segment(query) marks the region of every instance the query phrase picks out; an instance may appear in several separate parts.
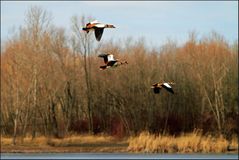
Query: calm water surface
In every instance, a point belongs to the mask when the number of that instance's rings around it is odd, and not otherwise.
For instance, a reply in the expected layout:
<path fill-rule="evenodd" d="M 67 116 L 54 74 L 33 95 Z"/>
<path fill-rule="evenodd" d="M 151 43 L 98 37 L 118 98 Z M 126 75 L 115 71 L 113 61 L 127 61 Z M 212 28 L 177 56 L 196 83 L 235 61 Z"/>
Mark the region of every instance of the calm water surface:
<path fill-rule="evenodd" d="M 229 159 L 238 159 L 238 155 L 236 154 L 136 154 L 120 153 L 116 154 L 106 153 L 2 153 L 1 155 L 1 159 Z"/>

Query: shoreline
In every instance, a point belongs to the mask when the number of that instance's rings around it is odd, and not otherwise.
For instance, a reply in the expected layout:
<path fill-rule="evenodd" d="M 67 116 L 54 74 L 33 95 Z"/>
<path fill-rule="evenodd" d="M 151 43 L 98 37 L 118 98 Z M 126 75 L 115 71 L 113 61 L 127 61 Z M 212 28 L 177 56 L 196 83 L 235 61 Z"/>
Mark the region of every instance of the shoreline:
<path fill-rule="evenodd" d="M 12 137 L 1 137 L 1 153 L 143 153 L 156 154 L 154 153 L 163 154 L 238 154 L 238 142 L 236 137 L 230 142 L 222 137 L 203 136 L 198 133 L 192 133 L 187 135 L 183 135 L 178 137 L 157 135 L 153 135 L 146 132 L 144 132 L 139 135 L 134 137 L 121 138 L 121 139 L 115 137 L 104 135 L 71 135 L 67 137 L 60 139 L 41 136 L 37 137 L 33 140 L 29 137 L 25 137 L 23 141 L 19 136 L 16 140 L 16 145 L 12 145 Z"/>
<path fill-rule="evenodd" d="M 113 146 L 102 146 L 98 147 L 92 146 L 91 147 L 83 146 L 79 147 L 75 146 L 64 146 L 60 147 L 60 146 L 55 147 L 51 146 L 26 146 L 22 145 L 10 146 L 1 146 L 1 153 L 113 153 L 118 153 L 137 154 L 142 154 L 140 153 L 147 154 L 238 154 L 238 150 L 228 151 L 220 153 L 212 152 L 207 153 L 205 152 L 191 152 L 185 153 L 181 152 L 169 153 L 165 153 L 161 152 L 156 153 L 142 152 L 143 151 L 137 152 L 132 152 L 127 150 L 128 146 L 124 146 L 119 147 L 116 143 L 116 146 L 112 147 Z"/>

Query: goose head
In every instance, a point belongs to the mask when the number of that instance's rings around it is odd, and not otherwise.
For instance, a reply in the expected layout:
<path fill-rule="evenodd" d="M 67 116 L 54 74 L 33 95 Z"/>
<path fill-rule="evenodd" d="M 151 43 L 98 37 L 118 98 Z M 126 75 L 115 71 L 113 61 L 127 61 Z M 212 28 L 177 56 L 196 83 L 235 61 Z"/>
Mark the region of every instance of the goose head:
<path fill-rule="evenodd" d="M 128 64 L 128 62 L 126 61 L 122 62 L 125 64 Z"/>
<path fill-rule="evenodd" d="M 119 61 L 119 59 L 115 59 L 119 62 L 121 63 L 119 64 L 128 64 L 128 62 L 126 61 Z"/>
<path fill-rule="evenodd" d="M 106 24 L 105 28 L 116 28 L 114 25 L 110 24 Z"/>
<path fill-rule="evenodd" d="M 174 82 L 169 82 L 169 84 L 173 85 L 177 84 Z"/>

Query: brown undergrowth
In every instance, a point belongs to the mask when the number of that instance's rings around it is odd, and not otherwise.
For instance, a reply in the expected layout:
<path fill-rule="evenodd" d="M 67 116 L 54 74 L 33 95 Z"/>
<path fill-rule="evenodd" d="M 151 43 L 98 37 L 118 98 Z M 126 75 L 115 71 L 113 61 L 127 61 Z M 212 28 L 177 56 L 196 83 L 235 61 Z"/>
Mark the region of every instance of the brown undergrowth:
<path fill-rule="evenodd" d="M 16 145 L 12 145 L 12 138 L 10 137 L 1 137 L 1 152 L 35 152 L 91 152 L 126 152 L 127 150 L 128 142 L 127 144 L 127 139 L 119 139 L 112 136 L 104 135 L 88 135 L 84 134 L 86 135 L 70 135 L 64 138 L 58 139 L 56 138 L 40 136 L 33 139 L 29 136 L 28 136 L 23 139 L 19 136 L 16 140 Z"/>

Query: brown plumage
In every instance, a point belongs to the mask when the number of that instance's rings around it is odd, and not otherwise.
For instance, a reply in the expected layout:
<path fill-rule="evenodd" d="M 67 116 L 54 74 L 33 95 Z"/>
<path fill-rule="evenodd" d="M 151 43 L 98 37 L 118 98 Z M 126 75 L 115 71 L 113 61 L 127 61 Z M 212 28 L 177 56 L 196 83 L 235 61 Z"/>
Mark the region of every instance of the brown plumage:
<path fill-rule="evenodd" d="M 115 28 L 115 26 L 111 24 L 105 24 L 101 23 L 96 20 L 91 22 L 90 22 L 86 24 L 86 27 L 84 27 L 81 29 L 87 32 L 87 33 L 92 30 L 95 32 L 95 36 L 97 41 L 100 41 L 103 34 L 104 28 Z"/>
<path fill-rule="evenodd" d="M 159 91 L 163 88 L 170 92 L 170 93 L 174 94 L 174 92 L 171 86 L 169 85 L 173 85 L 176 83 L 172 82 L 163 82 L 161 83 L 156 83 L 151 86 L 151 88 L 153 88 L 155 94 L 157 94 L 161 92 Z"/>
<path fill-rule="evenodd" d="M 105 65 L 101 66 L 100 67 L 101 71 L 102 70 L 113 67 L 118 67 L 119 65 L 128 64 L 128 62 L 126 61 L 119 61 L 118 59 L 114 59 L 113 54 L 104 54 L 104 53 L 97 56 L 104 59 L 104 61 Z"/>

